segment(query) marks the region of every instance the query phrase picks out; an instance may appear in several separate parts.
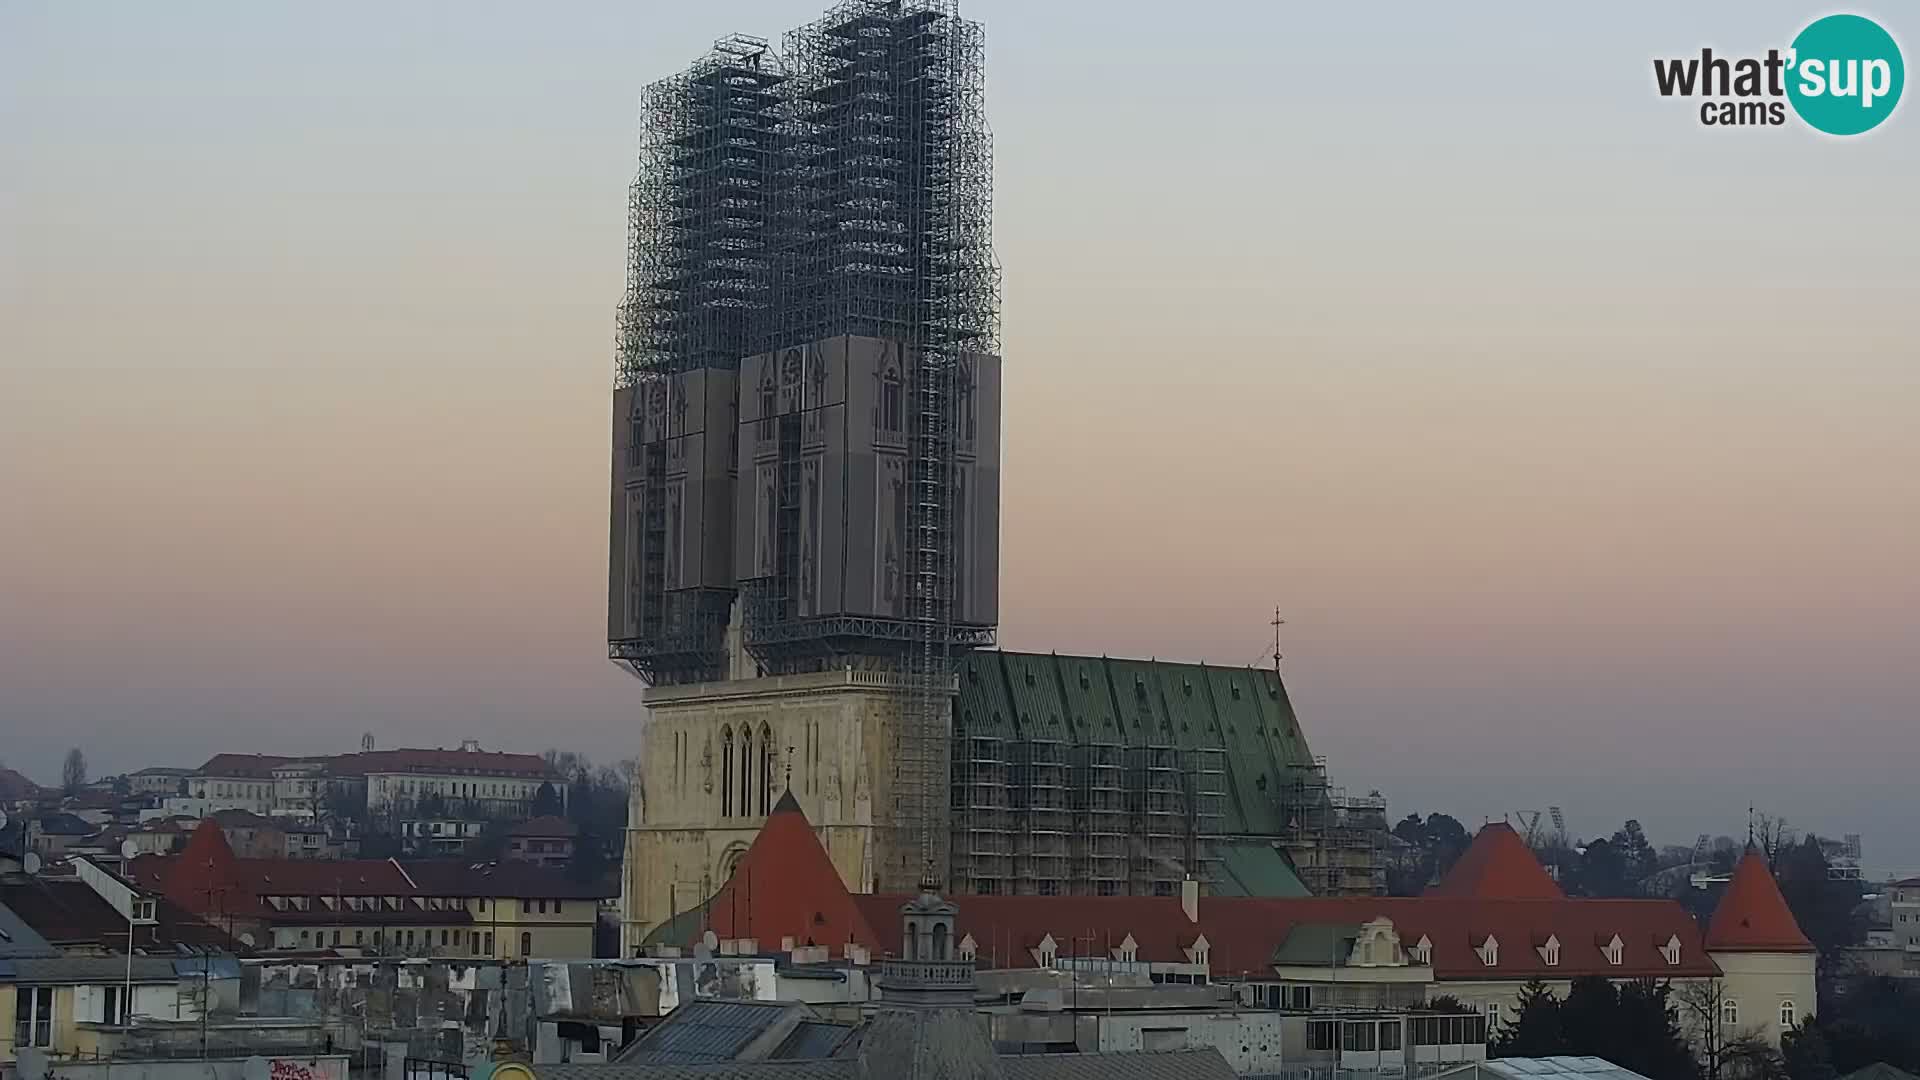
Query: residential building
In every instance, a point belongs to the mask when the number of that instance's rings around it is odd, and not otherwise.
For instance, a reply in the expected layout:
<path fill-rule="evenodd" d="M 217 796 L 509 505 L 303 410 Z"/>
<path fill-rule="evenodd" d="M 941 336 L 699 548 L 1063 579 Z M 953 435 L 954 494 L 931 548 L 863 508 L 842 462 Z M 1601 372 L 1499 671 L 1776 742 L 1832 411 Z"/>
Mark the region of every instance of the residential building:
<path fill-rule="evenodd" d="M 571 861 L 579 829 L 569 821 L 558 816 L 546 815 L 516 825 L 508 830 L 505 857 L 510 860 L 532 863 L 545 866 L 564 867 Z"/>
<path fill-rule="evenodd" d="M 351 954 L 507 959 L 591 957 L 600 901 L 616 892 L 613 887 L 573 881 L 558 871 L 520 863 L 481 863 L 468 860 L 331 860 L 237 857 L 214 822 L 202 822 L 182 854 L 134 859 L 128 876 L 143 888 L 158 890 L 177 903 L 232 931 L 235 937 L 257 951 L 344 951 Z"/>
<path fill-rule="evenodd" d="M 205 819 L 214 822 L 225 835 L 227 843 L 238 858 L 278 858 L 286 855 L 286 836 L 282 824 L 277 820 L 243 809 L 216 810 Z"/>
<path fill-rule="evenodd" d="M 471 821 L 528 816 L 542 783 L 550 783 L 564 806 L 565 786 L 541 756 L 484 751 L 471 739 L 456 750 L 433 749 L 364 750 L 357 753 L 303 757 L 226 753 L 215 755 L 188 779 L 185 795 L 168 802 L 169 810 L 203 815 L 221 809 L 239 809 L 263 816 L 307 820 L 327 816 L 328 803 L 402 818 L 427 805 L 439 816 Z"/>
<path fill-rule="evenodd" d="M 1286 1011 L 1332 1008 L 1402 1013 L 1437 995 L 1451 995 L 1482 1013 L 1492 1029 L 1509 1017 L 1524 984 L 1537 979 L 1563 994 L 1578 976 L 1718 984 L 1730 1005 L 1719 1020 L 1731 1031 L 1777 1041 L 1784 1030 L 1813 1006 L 1813 954 L 1757 853 L 1743 858 L 1705 936 L 1682 906 L 1669 900 L 1589 900 L 1564 897 L 1510 826 L 1495 824 L 1482 829 L 1454 872 L 1422 897 L 1269 898 L 1204 895 L 1197 882 L 1185 883 L 1178 897 L 973 896 L 958 901 L 958 955 L 990 969 L 1052 969 L 1085 962 L 1139 965 L 1153 984 L 1236 982 L 1251 1002 Z M 796 946 L 861 947 L 877 956 L 900 955 L 904 945 L 893 915 L 908 897 L 847 890 L 798 803 L 788 792 L 725 882 L 712 896 L 692 898 L 653 937 L 652 944 L 687 946 L 709 929 L 720 939 L 791 940 Z"/>
<path fill-rule="evenodd" d="M 1891 944 L 1916 958 L 1916 965 L 1920 965 L 1920 876 L 1896 881 L 1889 887 L 1888 928 L 1891 932 Z"/>
<path fill-rule="evenodd" d="M 431 818 L 407 818 L 399 821 L 399 836 L 404 850 L 412 854 L 451 856 L 460 854 L 472 840 L 478 839 L 485 831 L 486 821 L 444 817 Z"/>
<path fill-rule="evenodd" d="M 89 821 L 75 813 L 61 811 L 28 818 L 25 829 L 27 848 L 45 857 L 63 855 L 71 848 L 98 834 L 103 826 Z"/>
<path fill-rule="evenodd" d="M 150 767 L 124 776 L 129 794 L 143 796 L 167 796 L 179 794 L 193 770 L 184 768 Z"/>

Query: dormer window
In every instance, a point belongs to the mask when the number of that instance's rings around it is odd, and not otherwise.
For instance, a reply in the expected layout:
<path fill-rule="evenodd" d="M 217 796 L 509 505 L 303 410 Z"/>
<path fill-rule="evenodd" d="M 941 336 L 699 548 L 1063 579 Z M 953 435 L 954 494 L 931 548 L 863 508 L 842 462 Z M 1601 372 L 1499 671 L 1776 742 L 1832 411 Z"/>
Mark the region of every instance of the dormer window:
<path fill-rule="evenodd" d="M 1681 961 L 1681 943 L 1676 935 L 1671 937 L 1667 943 L 1660 948 L 1666 963 L 1671 966 L 1678 966 Z"/>
<path fill-rule="evenodd" d="M 1137 958 L 1137 944 L 1130 932 L 1126 937 L 1114 950 L 1114 959 L 1128 963 L 1134 962 Z"/>
<path fill-rule="evenodd" d="M 977 955 L 977 943 L 970 933 L 962 937 L 958 945 L 958 959 L 963 962 L 974 962 Z"/>
<path fill-rule="evenodd" d="M 1203 935 L 1195 939 L 1192 945 L 1183 950 L 1191 963 L 1204 967 L 1209 965 L 1210 944 Z"/>
<path fill-rule="evenodd" d="M 1415 963 L 1422 965 L 1430 965 L 1432 944 L 1429 936 L 1423 935 L 1412 949 L 1412 956 Z"/>
<path fill-rule="evenodd" d="M 1498 965 L 1498 941 L 1490 934 L 1477 949 L 1478 954 L 1486 967 L 1494 967 Z"/>
<path fill-rule="evenodd" d="M 1617 934 L 1603 947 L 1603 953 L 1609 965 L 1620 966 L 1624 960 L 1624 943 Z"/>
<path fill-rule="evenodd" d="M 1057 956 L 1057 944 L 1049 932 L 1032 951 L 1036 963 L 1042 967 L 1052 967 Z"/>
<path fill-rule="evenodd" d="M 1560 944 L 1555 936 L 1550 935 L 1546 942 L 1537 947 L 1537 951 L 1545 965 L 1551 967 L 1559 967 L 1560 959 Z"/>

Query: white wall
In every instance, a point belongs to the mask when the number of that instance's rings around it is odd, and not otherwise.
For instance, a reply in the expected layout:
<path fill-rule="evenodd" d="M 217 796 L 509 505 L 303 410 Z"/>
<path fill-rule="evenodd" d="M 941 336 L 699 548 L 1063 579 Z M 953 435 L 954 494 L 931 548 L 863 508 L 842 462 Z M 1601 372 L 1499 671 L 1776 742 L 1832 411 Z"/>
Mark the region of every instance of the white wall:
<path fill-rule="evenodd" d="M 1194 1013 L 1169 1011 L 1156 1014 L 1098 1015 L 1098 1051 L 1105 1053 L 1212 1047 L 1218 1050 L 1238 1075 L 1279 1073 L 1284 1065 L 1282 1045 L 1283 1014 L 1266 1012 Z"/>

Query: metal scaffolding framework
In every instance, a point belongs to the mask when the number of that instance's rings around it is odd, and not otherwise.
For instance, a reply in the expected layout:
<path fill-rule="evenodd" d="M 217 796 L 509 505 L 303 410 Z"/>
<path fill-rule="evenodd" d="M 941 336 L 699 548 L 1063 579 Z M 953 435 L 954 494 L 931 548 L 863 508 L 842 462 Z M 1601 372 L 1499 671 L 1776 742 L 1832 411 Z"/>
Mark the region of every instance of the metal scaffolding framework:
<path fill-rule="evenodd" d="M 1221 749 L 1098 744 L 1076 745 L 1045 739 L 1008 739 L 963 734 L 953 740 L 951 881 L 957 891 L 974 894 L 1061 895 L 1177 895 L 1183 878 L 1213 881 L 1217 868 L 1225 792 L 1225 754 Z"/>
<path fill-rule="evenodd" d="M 1290 766 L 1276 794 L 1283 825 L 1280 843 L 1287 850 L 1303 883 L 1317 896 L 1383 895 L 1386 891 L 1384 855 L 1380 845 L 1388 834 L 1384 799 L 1376 793 L 1365 796 L 1349 796 L 1344 788 L 1329 784 L 1324 756 L 1316 756 L 1311 765 Z"/>
<path fill-rule="evenodd" d="M 991 626 L 955 625 L 956 409 L 971 358 L 998 354 L 1000 275 L 991 247 L 991 139 L 984 111 L 984 28 L 959 16 L 957 0 L 846 0 L 785 36 L 777 55 L 762 38 L 726 37 L 688 71 L 650 86 L 643 97 L 640 166 L 630 200 L 629 278 L 618 320 L 615 387 L 633 390 L 635 417 L 669 394 L 672 376 L 703 369 L 739 371 L 743 358 L 847 336 L 881 339 L 897 346 L 905 365 L 905 516 L 900 578 L 906 608 L 895 617 L 857 612 L 803 618 L 796 603 L 801 520 L 801 419 L 779 416 L 772 566 L 769 575 L 741 581 L 743 641 L 769 671 L 871 666 L 898 669 L 906 686 L 893 754 L 894 834 L 877 885 L 893 892 L 941 882 L 949 861 L 950 705 L 955 650 L 991 643 Z M 667 590 L 666 544 L 664 438 L 636 439 L 628 467 L 641 503 L 632 609 L 642 614 L 632 636 L 611 642 L 610 653 L 656 684 L 719 677 L 734 586 Z"/>
<path fill-rule="evenodd" d="M 907 688 L 892 754 L 896 800 L 894 852 L 917 851 L 919 866 L 884 861 L 879 888 L 896 891 L 943 884 L 948 863 L 949 713 L 953 683 L 954 617 L 953 484 L 957 377 L 967 353 L 998 353 L 999 274 L 991 250 L 991 149 L 984 108 L 984 34 L 980 25 L 960 18 L 955 0 L 850 0 L 784 37 L 783 50 L 791 69 L 778 200 L 779 222 L 770 349 L 849 334 L 899 342 L 907 362 L 907 500 L 904 572 L 910 635 L 900 661 Z"/>

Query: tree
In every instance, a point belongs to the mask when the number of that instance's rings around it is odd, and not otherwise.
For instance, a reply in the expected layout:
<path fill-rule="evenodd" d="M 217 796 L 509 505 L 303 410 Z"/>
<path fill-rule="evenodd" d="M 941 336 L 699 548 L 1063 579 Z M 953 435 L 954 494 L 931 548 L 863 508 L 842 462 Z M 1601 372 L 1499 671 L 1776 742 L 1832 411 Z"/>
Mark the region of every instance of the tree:
<path fill-rule="evenodd" d="M 543 781 L 536 791 L 532 809 L 534 816 L 553 816 L 561 813 L 561 803 L 557 788 L 551 781 Z"/>
<path fill-rule="evenodd" d="M 1861 907 L 1863 894 L 1859 880 L 1833 877 L 1819 837 L 1809 834 L 1797 842 L 1782 846 L 1772 863 L 1780 890 L 1800 927 L 1817 949 L 1823 979 L 1830 983 L 1837 975 L 1844 959 L 1844 949 L 1864 941 L 1866 926 Z"/>
<path fill-rule="evenodd" d="M 1704 1080 L 1781 1080 L 1785 1075 L 1785 1066 L 1779 1055 L 1767 1042 L 1757 1024 L 1740 1029 L 1730 1029 L 1724 1024 L 1722 1011 L 1726 997 L 1724 984 L 1719 978 L 1682 983 L 1670 997 L 1678 1007 L 1682 1028 L 1690 1037 L 1700 1059 Z"/>
<path fill-rule="evenodd" d="M 1564 1053 L 1565 1039 L 1561 1024 L 1559 999 L 1539 980 L 1534 978 L 1521 988 L 1514 1019 L 1499 1031 L 1493 1041 L 1493 1052 L 1495 1057 L 1544 1057 Z"/>
<path fill-rule="evenodd" d="M 62 781 L 63 791 L 69 796 L 77 794 L 86 784 L 88 773 L 86 758 L 82 750 L 76 746 L 67 750 L 62 767 Z"/>
<path fill-rule="evenodd" d="M 1392 828 L 1392 835 L 1404 843 L 1405 856 L 1387 872 L 1390 895 L 1418 895 L 1430 883 L 1445 875 L 1465 850 L 1471 839 L 1463 825 L 1450 815 L 1435 812 L 1423 820 L 1419 814 L 1410 814 Z"/>
<path fill-rule="evenodd" d="M 1697 1080 L 1697 1070 L 1683 1034 L 1676 1025 L 1669 986 L 1648 980 L 1629 982 L 1617 988 L 1606 978 L 1587 975 L 1573 981 L 1566 999 L 1559 1001 L 1537 981 L 1522 990 L 1519 1018 L 1495 1039 L 1492 1056 L 1597 1056 L 1656 1080 Z"/>
<path fill-rule="evenodd" d="M 1787 1031 L 1783 1034 L 1781 1055 L 1786 1073 L 1790 1080 L 1835 1080 L 1838 1074 L 1832 1063 L 1829 1047 L 1824 1034 L 1817 1026 L 1806 1026 Z"/>

